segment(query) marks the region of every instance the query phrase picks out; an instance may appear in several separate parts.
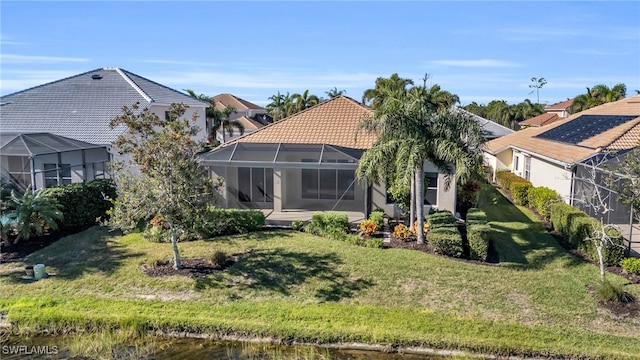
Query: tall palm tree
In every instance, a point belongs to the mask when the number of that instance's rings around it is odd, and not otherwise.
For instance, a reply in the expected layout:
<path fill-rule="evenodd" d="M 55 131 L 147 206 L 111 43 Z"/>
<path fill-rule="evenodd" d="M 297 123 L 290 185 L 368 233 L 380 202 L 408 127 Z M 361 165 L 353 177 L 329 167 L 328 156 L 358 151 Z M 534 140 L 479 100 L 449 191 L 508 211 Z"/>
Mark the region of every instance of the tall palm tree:
<path fill-rule="evenodd" d="M 374 88 L 365 90 L 362 99 L 362 103 L 370 106 L 374 109 L 378 107 L 382 102 L 387 94 L 396 92 L 405 93 L 408 85 L 414 85 L 414 80 L 402 78 L 396 73 L 387 78 L 380 77 L 376 79 Z"/>
<path fill-rule="evenodd" d="M 510 112 L 511 116 L 510 123 L 514 124 L 539 115 L 545 112 L 544 108 L 541 104 L 537 104 L 532 103 L 530 99 L 525 99 L 524 101 L 515 105 L 511 106 L 511 110 Z"/>
<path fill-rule="evenodd" d="M 445 90 L 442 90 L 440 86 L 435 84 L 430 87 L 427 90 L 428 101 L 436 107 L 438 111 L 441 111 L 450 108 L 460 102 L 460 100 L 458 96 L 449 92 Z"/>
<path fill-rule="evenodd" d="M 418 243 L 424 243 L 423 225 L 424 181 L 423 166 L 425 161 L 429 161 L 446 175 L 445 188 L 451 187 L 452 179 L 465 181 L 482 167 L 481 147 L 484 140 L 481 126 L 469 116 L 452 108 L 437 111 L 437 107 L 430 102 L 429 93 L 425 86 L 416 87 L 403 91 L 393 86 L 389 88 L 380 87 L 376 94 L 378 101 L 374 115 L 361 123 L 360 130 L 377 133 L 378 139 L 374 144 L 361 158 L 356 172 L 358 179 L 370 182 L 389 181 L 389 174 L 393 174 L 391 186 L 401 187 L 407 189 L 415 187 L 414 197 L 416 202 L 417 232 Z"/>
<path fill-rule="evenodd" d="M 214 108 L 213 125 L 211 128 L 212 130 L 212 135 L 215 139 L 215 135 L 220 129 L 222 138 L 222 143 L 226 143 L 226 137 L 227 132 L 230 137 L 233 136 L 234 129 L 238 129 L 240 136 L 244 134 L 245 129 L 243 125 L 239 120 L 235 119 L 230 119 L 230 116 L 236 112 L 235 108 L 229 105 L 222 109 L 218 109 Z"/>
<path fill-rule="evenodd" d="M 507 102 L 503 100 L 493 100 L 487 105 L 486 110 L 486 115 L 489 119 L 498 123 L 505 126 L 512 128 L 511 113 L 511 109 Z"/>
<path fill-rule="evenodd" d="M 215 135 L 211 135 L 211 130 L 213 126 L 213 122 L 217 115 L 215 105 L 212 97 L 202 94 L 198 95 L 191 89 L 183 89 L 188 95 L 195 99 L 206 102 L 210 104 L 205 110 L 205 118 L 206 126 L 213 140 L 215 139 Z"/>
<path fill-rule="evenodd" d="M 267 98 L 272 101 L 268 104 L 267 104 L 265 108 L 267 112 L 273 119 L 275 121 L 279 120 L 287 116 L 287 99 L 291 97 L 288 92 L 285 96 L 278 91 L 278 93 Z"/>

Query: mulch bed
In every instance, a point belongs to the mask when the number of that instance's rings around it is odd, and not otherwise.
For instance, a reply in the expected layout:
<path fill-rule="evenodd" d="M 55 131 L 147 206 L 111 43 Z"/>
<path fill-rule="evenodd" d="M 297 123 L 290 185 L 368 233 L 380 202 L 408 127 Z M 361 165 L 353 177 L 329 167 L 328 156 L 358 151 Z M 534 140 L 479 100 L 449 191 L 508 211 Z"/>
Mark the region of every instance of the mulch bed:
<path fill-rule="evenodd" d="M 37 237 L 33 237 L 28 240 L 22 240 L 16 244 L 8 246 L 3 242 L 0 242 L 0 263 L 4 263 L 20 261 L 32 253 L 50 245 L 63 237 L 72 234 L 65 232 L 57 232 L 59 233 L 49 234 Z"/>
<path fill-rule="evenodd" d="M 179 275 L 191 278 L 205 278 L 209 275 L 223 270 L 233 265 L 238 260 L 234 257 L 230 257 L 222 266 L 214 266 L 209 260 L 202 258 L 187 258 L 181 259 L 182 268 L 177 270 L 173 268 L 173 261 L 166 261 L 150 265 L 144 264 L 140 266 L 142 271 L 149 276 L 154 277 L 164 277 L 168 276 Z"/>

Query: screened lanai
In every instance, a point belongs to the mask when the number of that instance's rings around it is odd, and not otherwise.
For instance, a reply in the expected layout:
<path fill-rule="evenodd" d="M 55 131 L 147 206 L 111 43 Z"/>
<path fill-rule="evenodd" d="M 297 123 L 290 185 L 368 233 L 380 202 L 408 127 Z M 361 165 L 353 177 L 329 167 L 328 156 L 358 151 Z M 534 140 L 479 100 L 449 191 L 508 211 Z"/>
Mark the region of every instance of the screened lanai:
<path fill-rule="evenodd" d="M 15 133 L 1 132 L 0 137 L 0 163 L 3 178 L 23 189 L 30 187 L 36 189 L 77 182 L 82 182 L 99 178 L 109 177 L 108 163 L 110 159 L 110 155 L 106 147 L 76 140 L 48 133 Z"/>
<path fill-rule="evenodd" d="M 367 191 L 354 179 L 358 161 L 364 151 L 325 144 L 255 143 L 237 142 L 227 146 L 216 149 L 202 156 L 202 163 L 210 168 L 212 173 L 225 178 L 224 195 L 228 207 L 271 209 L 275 211 L 300 210 L 327 210 L 364 212 L 367 202 Z"/>

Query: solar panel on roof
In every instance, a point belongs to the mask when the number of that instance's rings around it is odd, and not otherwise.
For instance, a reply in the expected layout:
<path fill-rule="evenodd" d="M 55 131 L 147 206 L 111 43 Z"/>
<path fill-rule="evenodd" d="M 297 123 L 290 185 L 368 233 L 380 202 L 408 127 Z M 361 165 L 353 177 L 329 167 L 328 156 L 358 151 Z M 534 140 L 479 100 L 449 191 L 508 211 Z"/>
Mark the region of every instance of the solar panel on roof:
<path fill-rule="evenodd" d="M 569 122 L 537 135 L 536 138 L 539 138 L 573 144 L 577 144 L 583 141 L 634 119 L 638 117 L 638 115 L 625 116 L 621 115 L 581 115 L 581 116 Z"/>

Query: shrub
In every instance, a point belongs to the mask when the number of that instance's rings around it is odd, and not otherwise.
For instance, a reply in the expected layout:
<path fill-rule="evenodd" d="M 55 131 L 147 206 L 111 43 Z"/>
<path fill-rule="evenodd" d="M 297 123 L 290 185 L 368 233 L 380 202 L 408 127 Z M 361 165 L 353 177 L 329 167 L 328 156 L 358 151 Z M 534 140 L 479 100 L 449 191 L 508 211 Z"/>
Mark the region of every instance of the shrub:
<path fill-rule="evenodd" d="M 516 181 L 512 182 L 509 188 L 510 193 L 516 205 L 520 205 L 524 206 L 528 205 L 528 191 L 533 187 L 531 182 L 525 180 L 523 181 Z"/>
<path fill-rule="evenodd" d="M 470 253 L 470 258 L 474 260 L 487 261 L 489 249 L 491 245 L 491 238 L 492 230 L 490 226 L 485 224 L 474 224 L 467 227 L 467 238 L 469 243 Z"/>
<path fill-rule="evenodd" d="M 629 273 L 640 275 L 640 258 L 627 258 L 623 260 L 622 260 L 620 264 L 623 269 Z"/>
<path fill-rule="evenodd" d="M 83 183 L 74 183 L 51 188 L 48 196 L 54 199 L 61 205 L 64 218 L 58 229 L 63 230 L 78 231 L 95 225 L 99 219 L 104 218 L 112 205 L 111 201 L 117 197 L 115 182 L 111 179 L 98 179 Z"/>
<path fill-rule="evenodd" d="M 554 203 L 560 201 L 560 197 L 558 193 L 554 190 L 550 189 L 546 187 L 534 187 L 529 189 L 528 196 L 528 201 L 529 205 L 537 211 L 540 215 L 544 217 L 548 220 L 550 215 L 550 206 Z"/>
<path fill-rule="evenodd" d="M 526 180 L 515 174 L 505 170 L 500 170 L 496 172 L 496 179 L 498 183 L 502 188 L 506 189 L 510 189 L 511 184 L 514 182 L 522 181 L 526 181 Z"/>
<path fill-rule="evenodd" d="M 418 223 L 417 219 L 412 225 L 411 227 L 411 231 L 412 233 L 417 235 Z M 429 229 L 429 224 L 425 221 L 423 224 L 423 233 L 426 235 Z"/>
<path fill-rule="evenodd" d="M 242 234 L 257 231 L 262 229 L 265 223 L 265 217 L 261 210 L 222 209 L 213 207 L 208 207 L 205 212 L 199 215 L 195 225 L 196 231 L 201 238 L 207 238 L 224 235 Z"/>
<path fill-rule="evenodd" d="M 210 260 L 211 265 L 216 268 L 220 268 L 223 267 L 227 260 L 227 255 L 225 252 L 216 250 L 214 253 L 211 257 Z"/>
<path fill-rule="evenodd" d="M 291 228 L 296 231 L 302 231 L 304 228 L 304 222 L 300 220 L 293 220 L 291 224 Z"/>
<path fill-rule="evenodd" d="M 370 220 L 374 221 L 378 229 L 382 229 L 384 225 L 384 212 L 381 210 L 376 210 L 370 214 L 369 219 Z"/>
<path fill-rule="evenodd" d="M 477 206 L 480 186 L 477 182 L 473 181 L 469 181 L 463 184 L 458 184 L 457 189 L 456 197 L 457 205 L 456 207 L 461 214 L 466 214 L 469 209 Z"/>
<path fill-rule="evenodd" d="M 634 296 L 624 291 L 621 285 L 613 284 L 607 280 L 599 282 L 596 287 L 596 295 L 600 301 L 609 301 L 625 303 L 632 302 L 635 300 Z"/>
<path fill-rule="evenodd" d="M 361 232 L 366 235 L 369 236 L 371 235 L 378 230 L 378 227 L 376 223 L 372 220 L 365 220 L 360 223 L 359 227 Z"/>
<path fill-rule="evenodd" d="M 403 241 L 407 241 L 407 240 L 412 234 L 408 227 L 403 224 L 399 224 L 395 226 L 393 233 L 394 237 L 395 237 L 399 240 Z"/>
<path fill-rule="evenodd" d="M 478 208 L 471 208 L 467 213 L 466 220 L 466 224 L 468 225 L 479 224 L 486 224 L 487 222 L 487 217 L 484 211 L 483 211 Z"/>
<path fill-rule="evenodd" d="M 326 211 L 328 212 L 323 212 L 313 213 L 311 221 L 305 228 L 306 231 L 315 235 L 333 238 L 340 237 L 342 236 L 338 234 L 342 233 L 346 234 L 345 229 L 346 231 L 349 227 L 348 215 L 336 212 Z M 338 240 L 343 240 L 342 237 Z"/>
<path fill-rule="evenodd" d="M 572 206 L 562 202 L 550 204 L 550 221 L 554 229 L 564 236 L 568 241 L 569 235 L 569 231 L 571 222 L 575 219 L 579 217 L 584 217 L 589 216 L 585 213 L 577 209 Z"/>
<path fill-rule="evenodd" d="M 345 234 L 344 241 L 345 241 L 354 245 L 371 248 L 384 248 L 384 243 L 382 239 L 364 239 L 358 235 L 350 234 Z"/>
<path fill-rule="evenodd" d="M 432 214 L 428 215 L 427 220 L 430 229 L 433 229 L 437 227 L 455 225 L 456 221 L 453 215 L 450 211 L 439 211 Z"/>
<path fill-rule="evenodd" d="M 142 234 L 143 238 L 151 242 L 159 243 L 164 242 L 169 242 L 171 234 L 170 231 L 160 226 L 149 226 L 144 230 Z"/>
<path fill-rule="evenodd" d="M 434 252 L 438 254 L 460 258 L 463 254 L 463 247 L 461 234 L 459 232 L 456 227 L 439 227 L 431 229 L 427 235 L 427 240 Z"/>

